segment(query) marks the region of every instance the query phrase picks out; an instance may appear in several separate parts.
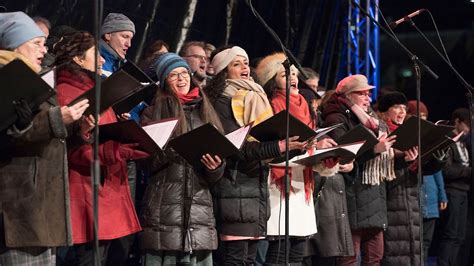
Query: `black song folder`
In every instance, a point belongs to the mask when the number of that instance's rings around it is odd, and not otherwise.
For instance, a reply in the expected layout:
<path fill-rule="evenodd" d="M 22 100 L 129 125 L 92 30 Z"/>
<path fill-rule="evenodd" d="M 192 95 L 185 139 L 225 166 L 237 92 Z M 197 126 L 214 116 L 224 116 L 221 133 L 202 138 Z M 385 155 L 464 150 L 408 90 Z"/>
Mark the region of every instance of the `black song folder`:
<path fill-rule="evenodd" d="M 176 127 L 178 119 L 170 119 L 168 120 L 164 120 L 147 126 L 142 128 L 133 120 L 122 121 L 115 123 L 107 124 L 99 126 L 99 134 L 100 142 L 104 142 L 109 140 L 113 140 L 122 143 L 139 143 L 138 148 L 150 154 L 162 151 Z M 155 132 L 159 133 L 158 135 L 153 133 Z"/>
<path fill-rule="evenodd" d="M 285 110 L 278 113 L 257 125 L 251 129 L 250 134 L 252 136 L 259 141 L 263 142 L 268 141 L 272 141 L 284 139 L 286 135 L 286 116 L 287 112 Z M 299 136 L 298 141 L 303 142 L 315 137 L 317 134 L 314 130 L 290 114 L 289 117 L 289 136 Z"/>
<path fill-rule="evenodd" d="M 152 104 L 152 101 L 158 89 L 156 83 L 135 64 L 132 61 L 128 60 L 120 69 L 126 72 L 140 82 L 142 86 L 138 88 L 128 97 L 113 106 L 114 111 L 118 114 L 126 113 L 130 112 L 133 108 L 143 101 L 150 105 Z"/>
<path fill-rule="evenodd" d="M 357 142 L 361 141 L 365 141 L 364 145 L 359 149 L 356 155 L 359 156 L 365 152 L 372 148 L 379 142 L 375 135 L 370 132 L 365 126 L 359 124 L 353 128 L 348 131 L 343 135 L 336 140 L 335 140 L 338 145 L 343 145 Z"/>
<path fill-rule="evenodd" d="M 100 106 L 100 114 L 106 110 L 110 107 L 122 101 L 130 96 L 143 86 L 134 78 L 129 74 L 122 70 L 119 70 L 106 79 L 101 83 Z M 88 115 L 92 113 L 95 107 L 95 93 L 96 91 L 94 87 L 78 97 L 69 104 L 70 106 L 82 100 L 88 98 L 90 106 L 88 108 L 84 113 L 84 115 Z"/>
<path fill-rule="evenodd" d="M 451 138 L 446 136 L 443 140 L 436 145 L 431 146 L 433 147 L 428 147 L 426 148 L 422 146 L 422 151 L 421 156 L 422 164 L 424 164 L 434 158 L 434 153 L 439 150 L 443 150 L 447 148 L 459 140 L 463 134 L 462 132 L 457 135 Z"/>
<path fill-rule="evenodd" d="M 154 81 L 146 74 L 135 64 L 132 61 L 128 60 L 119 68 L 122 70 L 126 72 L 132 76 L 137 80 L 142 83 L 154 83 Z"/>
<path fill-rule="evenodd" d="M 321 162 L 322 160 L 330 158 L 338 158 L 341 164 L 346 164 L 350 162 L 356 158 L 356 155 L 361 147 L 364 145 L 365 141 L 362 141 L 354 143 L 348 144 L 335 146 L 330 148 L 320 149 L 315 150 L 313 155 L 309 155 L 306 157 L 295 160 L 294 163 L 295 163 L 307 166 L 313 166 Z"/>
<path fill-rule="evenodd" d="M 2 86 L 0 101 L 1 110 L 0 115 L 0 130 L 4 130 L 10 126 L 16 121 L 17 117 L 13 102 L 23 99 L 27 102 L 32 110 L 37 110 L 40 105 L 55 94 L 55 90 L 46 83 L 42 78 L 23 62 L 20 60 L 14 60 L 0 69 L 0 83 Z"/>
<path fill-rule="evenodd" d="M 119 102 L 113 105 L 113 108 L 116 114 L 121 114 L 130 112 L 131 110 L 141 102 L 144 101 L 149 105 L 151 105 L 155 94 L 159 87 L 154 83 L 149 84 L 138 88 L 129 96 L 125 98 Z"/>
<path fill-rule="evenodd" d="M 204 154 L 209 154 L 212 156 L 217 155 L 222 159 L 232 155 L 237 154 L 245 141 L 247 137 L 248 131 L 250 131 L 250 125 L 245 126 L 234 131 L 226 135 L 224 135 L 217 130 L 212 124 L 208 123 L 204 125 L 183 134 L 173 139 L 168 144 L 189 163 L 196 166 L 200 164 L 200 160 Z"/>
<path fill-rule="evenodd" d="M 405 151 L 413 147 L 417 146 L 417 140 L 418 124 L 416 115 L 411 117 L 388 136 L 397 135 L 396 141 L 392 147 L 401 151 Z M 429 121 L 422 119 L 420 123 L 421 125 L 420 134 L 421 132 L 421 147 L 422 151 L 426 149 L 434 146 L 445 140 L 446 135 L 450 133 L 454 128 L 450 126 L 442 125 L 436 125 Z"/>

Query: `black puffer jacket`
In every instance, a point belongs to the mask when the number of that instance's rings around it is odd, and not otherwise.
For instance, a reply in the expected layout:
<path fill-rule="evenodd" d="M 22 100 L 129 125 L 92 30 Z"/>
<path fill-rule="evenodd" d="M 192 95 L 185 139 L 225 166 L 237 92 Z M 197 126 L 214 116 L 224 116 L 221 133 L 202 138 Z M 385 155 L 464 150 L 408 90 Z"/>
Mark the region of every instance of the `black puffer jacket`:
<path fill-rule="evenodd" d="M 352 230 L 373 228 L 378 229 L 385 229 L 387 226 L 387 214 L 386 205 L 385 184 L 377 185 L 370 185 L 362 184 L 362 171 L 364 162 L 375 157 L 373 150 L 369 150 L 357 159 L 354 165 L 354 170 L 346 175 L 344 173 L 347 203 L 350 224 Z M 341 123 L 341 126 L 328 133 L 330 137 L 336 140 L 348 131 L 360 123 L 357 117 L 343 104 L 338 101 L 336 93 L 328 101 L 324 109 L 322 114 L 324 122 L 323 127 L 325 127 Z M 385 124 L 380 123 L 381 127 Z"/>
<path fill-rule="evenodd" d="M 224 176 L 212 188 L 218 230 L 220 234 L 246 236 L 266 236 L 266 225 L 270 212 L 268 201 L 269 194 L 267 182 L 268 168 L 262 161 L 263 160 L 280 156 L 278 141 L 272 142 L 246 142 L 242 148 L 240 156 L 236 156 L 227 159 L 227 163 Z M 223 96 L 214 102 L 214 107 L 220 118 L 226 133 L 231 132 L 239 128 L 234 118 L 231 107 L 231 99 Z"/>
<path fill-rule="evenodd" d="M 141 222 L 143 229 L 140 244 L 142 250 L 169 250 L 189 252 L 196 250 L 213 250 L 217 248 L 217 235 L 215 227 L 212 198 L 209 187 L 222 177 L 225 164 L 214 171 L 196 170 L 181 157 L 170 149 L 166 149 L 164 153 L 155 156 L 147 166 L 151 174 L 150 180 L 144 196 L 142 209 Z M 199 113 L 202 101 L 183 106 L 189 131 L 204 124 Z M 153 105 L 144 111 L 142 118 L 149 119 L 153 117 Z"/>
<path fill-rule="evenodd" d="M 421 248 L 420 237 L 420 214 L 416 173 L 411 172 L 408 168 L 404 158 L 399 158 L 395 160 L 396 179 L 387 183 L 387 205 L 388 227 L 385 233 L 384 238 L 385 245 L 382 265 L 393 265 L 397 266 L 402 265 L 420 265 Z"/>

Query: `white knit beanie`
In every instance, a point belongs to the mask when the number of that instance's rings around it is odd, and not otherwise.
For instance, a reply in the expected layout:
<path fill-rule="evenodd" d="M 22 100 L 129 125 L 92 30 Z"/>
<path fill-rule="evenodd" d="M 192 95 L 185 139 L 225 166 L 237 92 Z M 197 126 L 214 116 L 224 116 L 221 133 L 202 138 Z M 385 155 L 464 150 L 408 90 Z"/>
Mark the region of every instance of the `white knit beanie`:
<path fill-rule="evenodd" d="M 229 65 L 232 60 L 237 56 L 242 56 L 248 60 L 249 60 L 249 58 L 245 50 L 238 46 L 233 46 L 232 48 L 226 49 L 216 54 L 213 59 L 211 63 L 215 71 L 216 76 L 219 73 Z"/>

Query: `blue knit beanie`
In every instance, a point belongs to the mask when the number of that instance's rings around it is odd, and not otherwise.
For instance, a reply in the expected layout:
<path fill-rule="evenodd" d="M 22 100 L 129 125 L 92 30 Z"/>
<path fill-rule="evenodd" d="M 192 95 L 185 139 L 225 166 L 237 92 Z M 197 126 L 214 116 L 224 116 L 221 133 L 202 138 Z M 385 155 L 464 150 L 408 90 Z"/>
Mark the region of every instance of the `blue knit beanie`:
<path fill-rule="evenodd" d="M 154 65 L 157 77 L 161 88 L 164 88 L 164 85 L 166 81 L 166 79 L 170 72 L 179 67 L 183 67 L 190 71 L 190 68 L 186 61 L 175 53 L 165 53 L 158 57 Z"/>
<path fill-rule="evenodd" d="M 29 16 L 22 12 L 11 12 L 7 13 L 0 13 L 0 48 L 5 49 L 12 50 L 20 46 L 24 43 L 28 41 L 37 37 L 45 37 L 45 35 L 35 23 Z"/>

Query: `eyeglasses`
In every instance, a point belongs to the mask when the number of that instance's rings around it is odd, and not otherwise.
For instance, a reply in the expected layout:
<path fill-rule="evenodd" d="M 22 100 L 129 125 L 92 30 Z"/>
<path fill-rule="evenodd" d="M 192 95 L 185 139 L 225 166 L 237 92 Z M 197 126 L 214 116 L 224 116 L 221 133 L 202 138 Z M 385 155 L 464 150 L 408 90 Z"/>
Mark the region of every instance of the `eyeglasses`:
<path fill-rule="evenodd" d="M 207 56 L 200 55 L 195 54 L 184 56 L 187 57 L 192 57 L 203 61 L 207 61 Z"/>
<path fill-rule="evenodd" d="M 33 45 L 34 46 L 39 50 L 46 49 L 44 50 L 48 51 L 48 47 L 44 45 L 44 42 L 39 40 L 35 40 L 37 41 L 28 41 L 28 43 Z"/>
<path fill-rule="evenodd" d="M 354 91 L 356 92 L 352 92 L 352 93 L 357 95 L 360 96 L 372 97 L 372 93 L 368 91 Z"/>
<path fill-rule="evenodd" d="M 191 75 L 190 74 L 188 71 L 185 71 L 181 72 L 172 72 L 168 75 L 167 79 L 169 80 L 167 81 L 173 81 L 177 80 L 179 76 L 183 78 L 187 78 Z"/>

